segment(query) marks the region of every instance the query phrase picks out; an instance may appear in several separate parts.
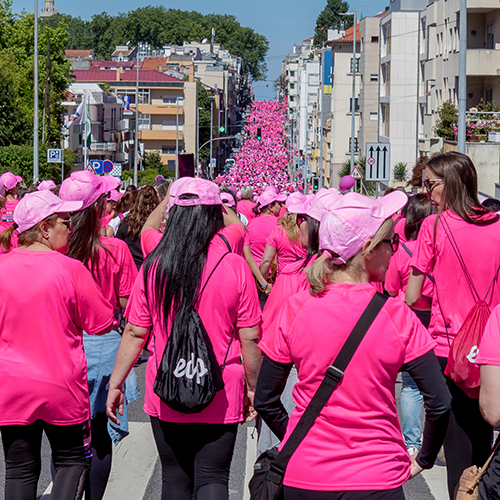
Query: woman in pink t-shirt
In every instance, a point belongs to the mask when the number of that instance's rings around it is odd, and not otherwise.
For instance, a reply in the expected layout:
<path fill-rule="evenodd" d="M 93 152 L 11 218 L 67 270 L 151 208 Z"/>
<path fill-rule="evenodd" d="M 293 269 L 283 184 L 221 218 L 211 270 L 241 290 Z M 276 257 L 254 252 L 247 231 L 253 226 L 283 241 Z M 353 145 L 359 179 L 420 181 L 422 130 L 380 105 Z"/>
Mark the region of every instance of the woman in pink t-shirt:
<path fill-rule="evenodd" d="M 19 202 L 17 198 L 17 188 L 19 183 L 22 182 L 22 178 L 13 174 L 10 172 L 5 172 L 0 178 L 1 183 L 3 187 L 4 192 L 3 196 L 4 200 L 4 205 L 1 210 L 1 226 L 2 230 L 12 225 L 13 223 L 13 214 L 15 208 Z"/>
<path fill-rule="evenodd" d="M 60 197 L 66 200 L 77 200 L 83 202 L 82 209 L 72 214 L 72 232 L 68 255 L 84 264 L 92 274 L 100 290 L 113 309 L 113 330 L 107 334 L 100 337 L 91 336 L 84 333 L 83 340 L 87 361 L 91 411 L 92 447 L 93 460 L 88 483 L 86 489 L 86 496 L 91 500 L 99 500 L 103 497 L 111 468 L 112 454 L 112 440 L 116 444 L 128 434 L 127 422 L 124 418 L 121 427 L 108 426 L 105 407 L 107 392 L 107 384 L 111 375 L 121 339 L 119 323 L 137 274 L 137 269 L 127 244 L 119 239 L 99 236 L 102 217 L 105 210 L 108 192 L 116 187 L 119 180 L 109 177 L 98 177 L 88 171 L 79 171 L 74 173 L 61 184 Z M 140 396 L 139 386 L 133 370 L 126 383 L 128 403 Z"/>
<path fill-rule="evenodd" d="M 14 226 L 3 232 L 2 239 L 14 230 L 19 233 L 19 247 L 0 257 L 0 401 L 0 429 L 6 466 L 5 499 L 35 499 L 41 467 L 40 459 L 42 436 L 44 431 L 52 449 L 52 462 L 55 468 L 51 498 L 56 500 L 81 499 L 91 460 L 88 386 L 86 365 L 82 342 L 82 328 L 90 334 L 101 335 L 110 331 L 112 324 L 112 309 L 100 292 L 87 269 L 81 263 L 62 255 L 68 251 L 71 224 L 70 213 L 81 208 L 82 202 L 65 202 L 49 191 L 27 193 L 14 210 Z"/>
<path fill-rule="evenodd" d="M 389 500 L 405 499 L 401 484 L 422 470 L 432 467 L 445 435 L 449 414 L 449 396 L 433 351 L 434 343 L 418 319 L 402 301 L 389 298 L 369 329 L 347 367 L 339 384 L 309 431 L 291 457 L 284 476 L 284 500 L 340 500 L 382 498 Z M 289 298 L 259 344 L 264 354 L 255 396 L 255 407 L 278 437 L 286 442 L 325 376 L 327 371 L 376 291 L 371 282 L 383 281 L 391 257 L 397 249 L 399 239 L 394 235 L 392 215 L 406 203 L 406 195 L 398 190 L 375 201 L 353 192 L 336 198 L 322 217 L 319 232 L 319 246 L 321 254 L 307 271 L 311 288 Z M 394 395 L 397 376 L 402 366 L 412 374 L 425 395 L 428 408 L 423 447 L 418 454 L 410 457 L 402 439 Z M 292 363 L 297 367 L 299 380 L 292 391 L 296 407 L 289 418 L 276 397 L 281 391 Z"/>
<path fill-rule="evenodd" d="M 217 185 L 209 181 L 185 177 L 174 182 L 169 193 L 168 217 L 164 235 L 152 253 L 146 258 L 143 268 L 136 281 L 126 312 L 129 322 L 125 330 L 110 384 L 107 406 L 108 417 L 117 421 L 116 410 L 121 414 L 124 398 L 122 383 L 138 357 L 150 331 L 152 353 L 148 361 L 146 376 L 145 412 L 150 415 L 154 436 L 162 464 L 162 498 L 228 499 L 229 468 L 234 448 L 238 423 L 254 419 L 253 394 L 262 354 L 257 346 L 261 314 L 251 273 L 242 257 L 228 250 L 235 244 L 229 241 L 231 233 L 225 232 L 220 191 Z M 165 404 L 152 389 L 167 341 L 172 334 L 189 335 L 184 329 L 186 314 L 195 306 L 213 348 L 213 353 L 222 369 L 223 387 L 205 409 L 195 413 L 183 413 Z M 181 359 L 174 372 L 175 376 L 195 385 L 195 377 L 178 370 Z M 203 359 L 197 359 L 194 367 L 204 366 Z M 223 232 L 229 246 L 220 243 Z M 205 377 L 202 369 L 196 371 L 196 377 Z"/>
<path fill-rule="evenodd" d="M 500 253 L 493 250 L 500 247 L 500 225 L 499 216 L 482 207 L 477 197 L 477 172 L 469 157 L 460 153 L 450 152 L 432 158 L 425 167 L 424 187 L 433 203 L 438 209 L 438 214 L 430 216 L 423 222 L 411 262 L 412 270 L 406 292 L 406 301 L 411 307 L 420 299 L 427 273 L 431 274 L 435 280 L 429 329 L 430 335 L 438 342 L 435 351 L 444 372 L 451 344 L 477 299 L 460 263 L 462 261 L 480 298 L 485 299 L 491 310 L 500 302 L 500 286 L 497 273 L 500 263 Z M 449 496 L 453 498 L 455 488 L 464 469 L 472 465 L 482 466 L 490 453 L 493 429 L 481 416 L 477 399 L 469 398 L 450 378 L 445 377 L 453 398 L 451 423 L 444 445 L 447 469 Z"/>

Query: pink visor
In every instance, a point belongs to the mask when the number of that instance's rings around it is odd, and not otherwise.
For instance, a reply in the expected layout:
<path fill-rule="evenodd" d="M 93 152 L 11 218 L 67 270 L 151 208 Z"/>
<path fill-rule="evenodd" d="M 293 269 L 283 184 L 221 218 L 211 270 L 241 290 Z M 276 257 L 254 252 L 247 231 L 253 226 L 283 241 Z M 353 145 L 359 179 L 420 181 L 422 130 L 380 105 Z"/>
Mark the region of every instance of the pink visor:
<path fill-rule="evenodd" d="M 65 179 L 61 186 L 59 194 L 62 199 L 66 201 L 83 201 L 82 210 L 93 204 L 102 194 L 114 190 L 120 183 L 120 179 L 110 176 L 99 177 L 87 170 L 72 172 L 69 178 Z"/>
<path fill-rule="evenodd" d="M 10 172 L 7 172 L 0 176 L 0 179 L 4 187 L 4 189 L 8 191 L 14 188 L 18 183 L 22 182 L 22 177 L 14 175 L 14 174 Z"/>
<path fill-rule="evenodd" d="M 230 194 L 225 192 L 221 192 L 221 197 L 222 203 L 229 206 L 230 207 L 234 207 L 235 205 L 233 196 Z"/>
<path fill-rule="evenodd" d="M 320 251 L 328 250 L 338 255 L 338 258 L 333 259 L 333 263 L 337 265 L 345 264 L 348 260 L 361 250 L 365 242 L 372 238 L 384 222 L 388 218 L 404 207 L 407 202 L 407 196 L 403 191 L 397 190 L 375 200 L 351 191 L 343 196 L 339 196 L 325 204 L 325 210 L 322 216 L 319 231 L 319 247 Z"/>
<path fill-rule="evenodd" d="M 49 190 L 57 188 L 57 185 L 51 180 L 43 180 L 45 181 L 41 181 L 38 187 L 38 191 L 39 191 Z"/>
<path fill-rule="evenodd" d="M 17 226 L 17 231 L 21 233 L 31 228 L 48 217 L 53 214 L 65 212 L 72 212 L 80 210 L 82 206 L 82 201 L 64 201 L 58 197 L 49 190 L 43 191 L 36 191 L 25 195 L 14 209 L 13 219 Z"/>
<path fill-rule="evenodd" d="M 171 185 L 169 193 L 169 199 L 167 209 L 168 212 L 175 205 L 181 206 L 212 205 L 222 205 L 221 195 L 219 187 L 214 183 L 210 181 L 198 178 L 184 177 L 177 180 Z M 195 198 L 187 199 L 179 199 L 183 195 L 189 195 L 197 196 Z"/>

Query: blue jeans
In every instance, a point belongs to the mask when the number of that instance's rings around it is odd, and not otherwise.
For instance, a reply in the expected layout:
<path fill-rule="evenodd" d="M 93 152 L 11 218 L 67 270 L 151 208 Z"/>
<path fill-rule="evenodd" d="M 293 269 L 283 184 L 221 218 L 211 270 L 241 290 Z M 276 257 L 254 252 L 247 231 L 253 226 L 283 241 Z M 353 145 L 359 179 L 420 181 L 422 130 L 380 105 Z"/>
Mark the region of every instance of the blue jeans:
<path fill-rule="evenodd" d="M 402 424 L 402 431 L 405 444 L 407 448 L 414 447 L 420 449 L 422 444 L 421 440 L 422 430 L 421 424 L 422 412 L 422 397 L 414 381 L 408 373 L 405 371 L 401 372 L 402 378 L 401 404 Z"/>

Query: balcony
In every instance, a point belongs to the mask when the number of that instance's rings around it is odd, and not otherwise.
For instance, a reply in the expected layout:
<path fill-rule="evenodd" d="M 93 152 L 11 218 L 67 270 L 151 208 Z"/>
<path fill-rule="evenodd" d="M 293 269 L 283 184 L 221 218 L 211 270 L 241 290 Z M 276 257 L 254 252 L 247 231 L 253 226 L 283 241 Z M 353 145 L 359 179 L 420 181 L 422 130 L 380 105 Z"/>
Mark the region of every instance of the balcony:
<path fill-rule="evenodd" d="M 116 152 L 115 160 L 119 162 L 128 162 L 129 158 L 129 153 L 121 152 L 117 153 Z"/>
<path fill-rule="evenodd" d="M 500 65 L 500 50 L 478 49 L 467 49 L 467 76 L 495 76 L 499 75 Z"/>
<path fill-rule="evenodd" d="M 183 115 L 183 105 L 180 103 L 178 107 L 174 104 L 168 104 L 162 105 L 164 104 L 156 105 L 152 104 L 148 105 L 139 104 L 139 112 L 142 114 L 163 115 L 176 116 L 178 108 L 179 117 Z"/>
<path fill-rule="evenodd" d="M 100 151 L 105 152 L 112 151 L 116 151 L 116 143 L 114 142 L 92 142 L 90 146 L 90 150 L 99 152 Z"/>
<path fill-rule="evenodd" d="M 152 140 L 165 140 L 176 141 L 176 129 L 172 130 L 139 130 L 139 137 L 141 141 Z M 182 130 L 179 130 L 178 137 L 179 141 L 183 141 L 183 135 Z"/>

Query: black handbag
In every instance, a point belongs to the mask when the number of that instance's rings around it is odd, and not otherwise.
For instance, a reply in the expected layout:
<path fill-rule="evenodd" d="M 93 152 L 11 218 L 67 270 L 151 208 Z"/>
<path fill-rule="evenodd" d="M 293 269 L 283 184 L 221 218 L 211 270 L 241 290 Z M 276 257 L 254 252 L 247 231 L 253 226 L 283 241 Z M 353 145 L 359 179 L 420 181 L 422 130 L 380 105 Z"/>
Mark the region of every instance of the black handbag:
<path fill-rule="evenodd" d="M 169 336 L 157 372 L 153 387 L 154 392 L 163 402 L 176 411 L 188 414 L 197 413 L 206 408 L 214 399 L 217 391 L 222 390 L 224 386 L 222 375 L 233 337 L 233 331 L 222 366 L 218 364 L 211 341 L 200 317 L 193 304 L 186 310 L 182 320 L 175 323 Z M 220 259 L 208 277 L 195 302 L 197 304 L 208 282 L 223 259 L 230 252 L 226 252 Z"/>
<path fill-rule="evenodd" d="M 250 496 L 251 500 L 283 500 L 283 480 L 286 468 L 291 457 L 314 423 L 317 417 L 335 389 L 338 383 L 342 380 L 344 372 L 359 345 L 388 298 L 383 294 L 376 292 L 356 324 L 332 365 L 328 367 L 325 377 L 310 402 L 299 421 L 279 453 L 276 447 L 268 450 L 259 456 L 254 467 L 254 474 L 249 483 Z"/>

